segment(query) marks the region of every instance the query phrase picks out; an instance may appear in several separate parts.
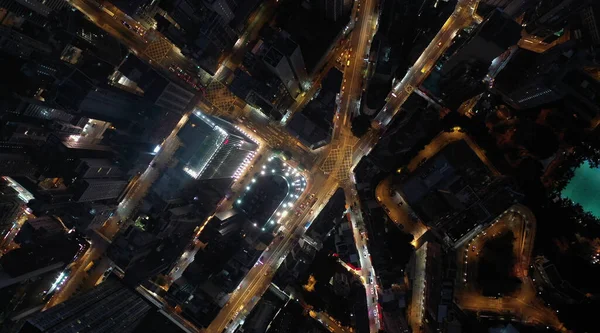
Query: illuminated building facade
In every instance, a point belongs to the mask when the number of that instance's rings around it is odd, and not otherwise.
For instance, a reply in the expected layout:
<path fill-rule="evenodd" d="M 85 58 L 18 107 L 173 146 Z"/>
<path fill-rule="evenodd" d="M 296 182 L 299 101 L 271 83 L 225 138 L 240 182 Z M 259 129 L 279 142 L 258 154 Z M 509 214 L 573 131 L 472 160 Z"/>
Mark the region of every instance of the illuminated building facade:
<path fill-rule="evenodd" d="M 178 135 L 184 147 L 179 153 L 179 159 L 182 164 L 183 171 L 195 179 L 211 179 L 238 178 L 244 169 L 253 158 L 259 145 L 233 125 L 221 119 L 208 116 L 196 111 L 195 116 L 190 118 L 188 122 L 181 130 Z"/>
<path fill-rule="evenodd" d="M 96 332 L 118 332 L 123 333 L 132 332 L 146 314 L 151 310 L 151 306 L 138 294 L 118 281 L 109 280 L 82 294 L 72 298 L 51 308 L 46 311 L 37 313 L 27 319 L 23 328 L 20 332 L 81 332 L 86 331 L 92 326 Z"/>

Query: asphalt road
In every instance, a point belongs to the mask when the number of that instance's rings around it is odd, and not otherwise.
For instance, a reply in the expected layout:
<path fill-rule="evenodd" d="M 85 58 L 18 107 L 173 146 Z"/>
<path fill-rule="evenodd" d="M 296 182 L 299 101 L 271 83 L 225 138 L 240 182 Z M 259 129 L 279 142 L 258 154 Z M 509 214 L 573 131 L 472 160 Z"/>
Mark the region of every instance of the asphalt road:
<path fill-rule="evenodd" d="M 531 258 L 536 227 L 535 217 L 527 207 L 520 205 L 513 205 L 496 220 L 485 228 L 466 244 L 457 250 L 457 275 L 459 279 L 456 285 L 456 300 L 458 305 L 465 310 L 494 312 L 501 315 L 509 314 L 525 323 L 548 326 L 560 331 L 566 331 L 564 327 L 553 310 L 547 307 L 541 299 L 537 298 L 538 294 L 528 273 L 531 262 Z M 483 296 L 477 285 L 477 268 L 480 252 L 486 242 L 509 230 L 513 232 L 515 239 L 513 243 L 513 251 L 517 261 L 514 268 L 514 275 L 522 281 L 518 290 L 509 295 L 503 295 L 497 298 Z"/>
<path fill-rule="evenodd" d="M 453 39 L 459 30 L 472 24 L 474 20 L 475 13 L 479 0 L 459 0 L 454 11 L 430 43 L 422 53 L 415 63 L 408 71 L 403 79 L 394 86 L 387 98 L 387 103 L 375 118 L 375 126 L 380 127 L 384 127 L 388 125 L 403 104 L 414 89 L 420 86 L 422 82 L 426 79 L 434 65 L 442 55 L 451 45 Z"/>
<path fill-rule="evenodd" d="M 208 332 L 233 332 L 240 324 L 267 288 L 276 270 L 302 234 L 306 231 L 304 226 L 315 218 L 328 201 L 340 184 L 335 177 L 328 177 L 320 169 L 320 164 L 310 169 L 307 192 L 315 193 L 316 202 L 300 216 L 293 216 L 284 224 L 288 232 L 284 232 L 284 239 L 275 244 L 269 246 L 270 250 L 263 255 L 263 264 L 256 265 L 251 269 L 235 291 L 230 296 L 229 300 L 206 330 Z M 356 1 L 353 12 L 360 13 L 357 24 L 358 28 L 352 34 L 353 53 L 354 57 L 344 73 L 344 78 L 347 90 L 342 92 L 342 102 L 340 110 L 340 118 L 335 123 L 332 143 L 328 146 L 343 146 L 353 143 L 350 137 L 350 115 L 357 102 L 356 97 L 361 95 L 363 78 L 362 71 L 366 64 L 364 59 L 368 53 L 369 41 L 375 33 L 377 18 L 375 7 L 375 1 L 371 0 Z M 378 329 L 377 321 L 371 320 L 371 331 L 375 333 Z M 334 170 L 339 169 L 342 159 L 338 159 L 335 163 Z M 307 199 L 307 195 L 303 195 L 297 203 L 301 203 Z M 350 176 L 350 169 L 346 175 Z M 362 8 L 358 10 L 359 3 Z M 330 151 L 325 150 L 325 155 Z M 370 317 L 372 312 L 370 308 Z"/>
<path fill-rule="evenodd" d="M 385 128 L 415 86 L 419 85 L 426 77 L 432 66 L 450 44 L 452 38 L 460 28 L 472 23 L 472 16 L 477 0 L 460 1 L 455 12 L 400 83 L 396 86 L 385 108 L 377 117 L 377 130 L 372 131 L 359 141 L 352 136 L 350 129 L 351 116 L 359 106 L 370 44 L 377 27 L 376 0 L 360 0 L 355 3 L 352 14 L 357 19 L 350 43 L 351 54 L 350 63 L 345 69 L 340 116 L 335 122 L 332 143 L 326 148 L 319 151 L 320 157 L 308 151 L 281 128 L 270 123 L 253 126 L 253 117 L 242 122 L 253 132 L 271 138 L 267 143 L 292 151 L 295 159 L 300 161 L 307 170 L 308 187 L 297 203 L 308 201 L 309 193 L 314 193 L 317 200 L 299 216 L 291 216 L 285 223 L 286 230 L 283 239 L 277 239 L 263 256 L 263 264 L 254 266 L 242 281 L 238 289 L 231 294 L 228 302 L 207 329 L 208 332 L 233 331 L 252 308 L 267 288 L 274 273 L 293 246 L 305 231 L 304 226 L 315 218 L 341 183 L 350 184 L 351 170 L 343 165 L 344 159 L 337 157 L 333 164 L 333 170 L 341 170 L 336 178 L 326 175 L 321 169 L 322 164 L 332 147 L 350 150 L 352 154 L 352 166 L 356 165 L 360 159 L 372 149 L 378 139 L 378 131 Z M 174 136 L 186 120 L 185 116 L 178 126 L 164 143 L 154 162 L 140 177 L 119 206 L 117 217 L 106 222 L 101 231 L 109 239 L 120 229 L 119 221 L 126 219 L 145 195 L 176 148 L 178 142 Z M 73 0 L 74 6 L 127 45 L 139 56 L 162 69 L 169 65 L 163 61 L 187 61 L 176 49 L 169 50 L 169 55 L 154 60 L 145 53 L 146 40 L 133 33 L 118 21 L 83 0 Z M 379 328 L 375 274 L 370 263 L 366 237 L 360 235 L 360 228 L 363 222 L 359 207 L 358 205 L 351 217 L 359 252 L 365 254 L 361 259 L 361 275 L 373 276 L 373 282 L 366 283 L 371 331 L 376 332 Z M 350 197 L 352 201 L 357 202 L 356 198 Z M 352 194 L 353 187 L 348 188 Z"/>

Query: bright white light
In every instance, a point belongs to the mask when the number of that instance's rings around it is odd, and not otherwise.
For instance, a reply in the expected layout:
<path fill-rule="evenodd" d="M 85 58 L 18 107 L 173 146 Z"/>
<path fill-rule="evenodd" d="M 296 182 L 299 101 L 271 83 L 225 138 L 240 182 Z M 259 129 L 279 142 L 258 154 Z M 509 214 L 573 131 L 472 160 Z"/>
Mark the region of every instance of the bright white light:
<path fill-rule="evenodd" d="M 183 169 L 187 174 L 196 179 L 197 179 L 200 174 L 200 173 L 193 170 L 188 167 L 184 167 Z"/>
<path fill-rule="evenodd" d="M 287 211 L 283 211 L 282 215 L 281 213 L 282 217 L 284 217 L 288 215 L 288 211 L 286 210 Z"/>
<path fill-rule="evenodd" d="M 246 190 L 250 190 L 250 186 L 248 186 L 247 185 Z"/>
<path fill-rule="evenodd" d="M 65 273 L 63 272 L 61 272 L 48 291 L 48 293 L 50 293 L 54 291 L 59 285 L 62 281 L 63 283 L 63 278 L 65 278 Z"/>
<path fill-rule="evenodd" d="M 281 216 L 281 214 L 282 213 L 278 212 L 277 211 L 276 216 L 280 217 L 278 216 Z"/>
<path fill-rule="evenodd" d="M 153 153 L 155 153 L 155 154 L 159 152 L 161 148 L 161 146 L 159 145 L 155 145 L 157 146 L 153 149 Z"/>
<path fill-rule="evenodd" d="M 252 226 L 257 227 L 257 224 L 255 223 L 252 224 L 254 225 Z"/>
<path fill-rule="evenodd" d="M 265 171 L 261 171 L 261 175 L 265 175 Z"/>
<path fill-rule="evenodd" d="M 272 173 L 275 173 L 276 170 L 274 169 L 272 169 Z"/>
<path fill-rule="evenodd" d="M 270 224 L 274 224 L 276 223 L 272 220 L 271 219 Z"/>
<path fill-rule="evenodd" d="M 253 183 L 257 182 L 255 181 L 257 180 L 253 178 L 251 181 Z"/>
<path fill-rule="evenodd" d="M 241 198 L 240 200 L 239 198 L 237 201 L 238 204 L 241 204 L 242 202 Z"/>

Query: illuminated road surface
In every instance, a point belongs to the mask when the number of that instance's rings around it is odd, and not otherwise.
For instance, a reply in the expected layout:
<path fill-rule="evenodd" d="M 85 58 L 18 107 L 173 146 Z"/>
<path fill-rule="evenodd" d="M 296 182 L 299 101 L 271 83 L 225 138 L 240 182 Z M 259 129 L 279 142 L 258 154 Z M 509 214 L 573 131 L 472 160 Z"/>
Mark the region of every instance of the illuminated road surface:
<path fill-rule="evenodd" d="M 263 255 L 263 264 L 258 264 L 251 269 L 235 291 L 230 296 L 229 302 L 225 305 L 207 329 L 207 332 L 233 332 L 241 323 L 268 287 L 272 277 L 278 267 L 302 234 L 306 231 L 305 225 L 314 219 L 329 200 L 339 185 L 339 181 L 334 177 L 329 177 L 322 172 L 317 164 L 311 170 L 307 193 L 314 193 L 317 199 L 310 209 L 305 210 L 301 216 L 293 216 L 285 222 L 287 231 L 284 235 L 282 240 L 277 240 L 269 246 L 269 251 Z M 374 34 L 376 25 L 375 0 L 364 0 L 358 2 L 362 6 L 358 22 L 359 28 L 353 32 L 351 45 L 355 45 L 351 64 L 344 73 L 347 91 L 343 93 L 340 120 L 336 121 L 331 146 L 337 145 L 342 147 L 352 143 L 350 135 L 350 115 L 352 107 L 356 107 L 356 96 L 360 96 L 362 91 L 362 70 L 366 64 L 363 60 L 368 51 L 369 40 Z M 371 332 L 376 332 L 379 326 L 371 319 Z M 334 170 L 338 169 L 342 161 L 338 158 Z M 297 202 L 301 203 L 308 198 L 306 194 Z M 346 175 L 350 177 L 350 169 Z"/>
<path fill-rule="evenodd" d="M 261 133 L 270 132 L 267 136 L 280 140 L 280 148 L 287 148 L 293 151 L 294 159 L 300 160 L 309 172 L 307 192 L 298 200 L 299 204 L 308 199 L 308 193 L 314 193 L 317 199 L 310 209 L 306 209 L 300 216 L 293 216 L 285 222 L 287 231 L 282 239 L 278 237 L 263 256 L 263 263 L 252 268 L 206 331 L 210 332 L 233 331 L 250 311 L 267 288 L 274 273 L 294 244 L 305 231 L 305 225 L 316 217 L 343 180 L 323 174 L 320 168 L 322 161 L 317 162 L 318 156 L 306 151 L 294 140 L 281 140 L 290 136 L 279 128 L 272 128 L 268 125 L 251 129 Z M 363 75 L 371 40 L 377 28 L 376 0 L 362 0 L 357 1 L 352 14 L 358 14 L 356 27 L 352 34 L 350 46 L 353 52 L 350 58 L 350 64 L 344 72 L 344 88 L 340 110 L 340 118 L 335 121 L 333 137 L 329 147 L 342 147 L 352 151 L 352 165 L 354 166 L 370 151 L 377 141 L 378 136 L 376 131 L 371 131 L 361 140 L 357 142 L 350 132 L 351 115 L 359 108 L 364 79 Z M 412 87 L 417 86 L 425 79 L 432 66 L 451 43 L 451 39 L 459 29 L 471 23 L 471 15 L 478 1 L 460 1 L 455 12 L 404 78 L 394 89 L 394 96 L 388 102 L 385 109 L 377 117 L 380 129 L 385 128 L 405 100 L 412 91 Z M 159 171 L 168 160 L 178 144 L 175 137 L 178 127 L 165 142 L 161 150 L 155 159 L 155 164 L 147 169 L 130 191 L 119 207 L 118 216 L 106 222 L 101 231 L 110 239 L 119 229 L 118 222 L 130 215 L 158 176 Z M 145 41 L 136 36 L 129 36 L 131 32 L 82 0 L 74 0 L 75 6 L 90 17 L 94 21 L 133 49 L 138 55 L 143 54 Z M 375 275 L 372 269 L 366 245 L 367 238 L 357 237 L 357 245 L 366 257 L 361 258 L 361 275 L 371 274 L 374 282 L 370 284 L 367 277 L 367 291 L 371 332 L 375 332 L 379 329 L 376 291 L 372 292 L 370 286 L 376 287 Z M 357 210 L 353 212 L 353 224 L 355 235 L 362 224 L 361 214 L 357 205 Z M 334 164 L 334 171 L 342 168 L 342 159 L 338 158 Z M 350 178 L 351 170 L 342 170 L 339 175 Z M 155 65 L 166 66 L 160 63 L 146 59 Z M 329 153 L 330 148 L 323 151 Z M 186 121 L 181 121 L 179 127 Z"/>
<path fill-rule="evenodd" d="M 181 119 L 170 135 L 163 143 L 160 150 L 145 171 L 135 182 L 118 206 L 116 214 L 105 222 L 98 231 L 102 238 L 92 242 L 90 249 L 73 264 L 70 275 L 63 285 L 52 297 L 45 307 L 47 308 L 62 302 L 70 297 L 87 277 L 87 273 L 83 270 L 93 261 L 97 261 L 104 254 L 108 243 L 106 239 L 111 240 L 120 229 L 128 224 L 120 222 L 127 221 L 131 214 L 147 193 L 150 187 L 160 174 L 160 170 L 165 168 L 178 146 L 177 133 L 186 122 L 189 116 L 185 115 Z"/>
<path fill-rule="evenodd" d="M 352 226 L 355 243 L 358 253 L 360 264 L 360 274 L 366 293 L 366 300 L 368 312 L 370 331 L 375 333 L 381 326 L 381 310 L 378 304 L 378 287 L 376 274 L 373 266 L 371 257 L 368 248 L 368 237 L 366 232 L 366 228 L 360 208 L 360 203 L 354 184 L 345 187 L 346 202 L 351 205 L 349 213 Z"/>
<path fill-rule="evenodd" d="M 537 298 L 537 292 L 528 273 L 530 265 L 536 227 L 535 217 L 527 207 L 520 205 L 514 205 L 462 247 L 457 250 L 457 268 L 458 278 L 456 292 L 457 304 L 464 309 L 474 311 L 486 311 L 498 313 L 499 315 L 510 314 L 524 323 L 549 326 L 561 331 L 565 330 L 554 311 L 546 307 L 541 299 Z M 505 295 L 498 298 L 483 296 L 477 287 L 477 267 L 479 259 L 479 253 L 487 241 L 510 230 L 513 232 L 515 239 L 513 243 L 514 256 L 517 260 L 514 271 L 516 277 L 520 279 L 522 283 L 517 291 L 510 295 Z"/>
<path fill-rule="evenodd" d="M 387 209 L 386 212 L 390 219 L 395 223 L 401 226 L 402 231 L 412 235 L 414 239 L 413 243 L 416 244 L 422 235 L 427 231 L 427 227 L 419 220 L 413 220 L 410 215 L 410 208 L 400 195 L 396 196 L 392 196 L 391 191 L 393 191 L 392 182 L 392 176 L 389 176 L 380 182 L 376 188 L 375 192 L 377 200 L 384 209 Z"/>
<path fill-rule="evenodd" d="M 427 231 L 427 227 L 419 220 L 414 220 L 410 217 L 411 209 L 399 194 L 397 197 L 392 191 L 392 176 L 390 175 L 378 184 L 375 191 L 377 201 L 384 207 L 389 218 L 401 227 L 404 232 L 411 234 L 414 238 L 413 244 L 417 244 L 420 237 Z M 494 175 L 499 175 L 498 171 L 491 163 L 481 148 L 467 135 L 458 128 L 454 128 L 451 132 L 442 132 L 429 142 L 406 166 L 407 172 L 411 172 L 415 171 L 423 160 L 428 160 L 434 156 L 448 145 L 461 140 L 465 141 L 469 146 Z"/>
<path fill-rule="evenodd" d="M 454 11 L 433 39 L 414 64 L 408 71 L 403 79 L 394 86 L 387 98 L 388 102 L 375 118 L 375 122 L 382 127 L 386 127 L 415 88 L 419 87 L 429 74 L 434 65 L 446 50 L 451 46 L 453 38 L 462 29 L 473 23 L 475 11 L 480 0 L 459 0 Z"/>
<path fill-rule="evenodd" d="M 250 42 L 257 38 L 260 31 L 267 21 L 268 19 L 272 17 L 276 9 L 276 5 L 280 2 L 273 0 L 269 0 L 262 3 L 256 12 L 250 17 L 250 21 L 243 34 L 238 39 L 234 45 L 230 54 L 221 64 L 214 76 L 219 80 L 224 80 L 227 71 L 232 72 L 237 68 L 242 61 L 245 53 L 247 52 Z"/>

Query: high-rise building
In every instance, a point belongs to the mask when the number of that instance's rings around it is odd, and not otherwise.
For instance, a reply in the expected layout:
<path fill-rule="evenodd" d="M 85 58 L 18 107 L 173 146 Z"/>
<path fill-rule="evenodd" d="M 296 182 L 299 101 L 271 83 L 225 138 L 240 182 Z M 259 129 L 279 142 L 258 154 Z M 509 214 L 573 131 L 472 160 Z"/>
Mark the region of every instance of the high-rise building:
<path fill-rule="evenodd" d="M 127 180 L 113 179 L 84 179 L 79 185 L 73 198 L 76 202 L 86 202 L 113 199 L 117 199 L 127 184 Z"/>
<path fill-rule="evenodd" d="M 238 33 L 242 33 L 248 22 L 248 18 L 252 13 L 262 2 L 262 0 L 234 0 L 236 3 L 234 11 L 234 19 L 230 22 L 230 26 L 234 28 Z"/>
<path fill-rule="evenodd" d="M 41 15 L 46 17 L 50 15 L 54 11 L 56 11 L 69 6 L 68 0 L 14 0 L 17 2 L 36 12 Z"/>
<path fill-rule="evenodd" d="M 15 29 L 10 27 L 0 26 L 0 47 L 3 51 L 20 58 L 28 58 L 37 53 L 47 55 L 51 54 L 51 47 L 48 45 L 35 39 L 31 38 Z"/>
<path fill-rule="evenodd" d="M 142 9 L 150 4 L 155 1 L 149 0 L 112 0 L 111 3 L 113 4 L 126 14 L 132 17 L 138 12 L 138 10 Z"/>
<path fill-rule="evenodd" d="M 581 23 L 584 31 L 584 39 L 587 39 L 591 44 L 596 45 L 600 45 L 600 4 L 597 2 L 583 9 L 580 14 L 581 18 Z"/>
<path fill-rule="evenodd" d="M 501 9 L 509 16 L 513 18 L 520 16 L 523 12 L 532 7 L 536 5 L 537 0 L 484 0 L 479 3 L 484 4 L 493 7 Z"/>
<path fill-rule="evenodd" d="M 29 98 L 18 96 L 16 105 L 12 108 L 5 111 L 12 113 L 35 118 L 51 120 L 57 120 L 65 122 L 71 122 L 75 117 L 63 110 L 55 108 L 41 101 Z"/>
<path fill-rule="evenodd" d="M 72 135 L 77 135 L 81 134 L 82 128 L 64 122 L 53 120 L 48 120 L 23 116 L 19 116 L 10 114 L 2 116 L 2 140 L 7 142 L 18 143 L 44 143 L 50 134 L 54 134 L 64 139 Z"/>
<path fill-rule="evenodd" d="M 329 20 L 336 22 L 342 18 L 349 13 L 352 5 L 352 0 L 318 0 L 317 4 L 321 12 L 323 12 L 326 18 Z"/>
<path fill-rule="evenodd" d="M 33 147 L 16 143 L 0 142 L 0 175 L 7 176 L 32 176 L 35 172 L 37 168 L 31 157 L 31 152 L 34 151 Z"/>
<path fill-rule="evenodd" d="M 6 184 L 2 184 L 0 187 L 0 235 L 5 235 L 6 231 L 11 228 L 12 225 L 21 211 L 23 202 L 18 198 L 18 193 L 11 187 Z"/>
<path fill-rule="evenodd" d="M 460 47 L 442 67 L 442 74 L 448 73 L 457 66 L 464 62 L 474 60 L 480 63 L 484 66 L 489 66 L 493 60 L 502 54 L 511 46 L 516 45 L 521 37 L 521 26 L 501 11 L 495 10 L 480 24 L 466 43 Z"/>
<path fill-rule="evenodd" d="M 160 245 L 160 240 L 155 236 L 136 227 L 130 226 L 126 231 L 118 235 L 112 243 L 108 250 L 108 254 L 110 258 L 121 270 L 125 271 L 150 254 L 154 249 Z"/>
<path fill-rule="evenodd" d="M 238 68 L 235 72 L 235 77 L 229 87 L 231 92 L 272 119 L 279 121 L 287 111 L 293 100 L 286 87 L 277 76 L 269 71 L 254 72 L 252 75 Z"/>
<path fill-rule="evenodd" d="M 228 23 L 232 21 L 234 17 L 234 13 L 229 2 L 232 0 L 226 1 L 228 0 L 205 0 L 209 5 L 210 3 L 211 8 L 216 12 L 223 18 L 226 23 Z"/>
<path fill-rule="evenodd" d="M 44 216 L 36 218 L 30 219 L 25 222 L 19 231 L 18 235 L 15 237 L 15 241 L 20 244 L 32 243 L 37 244 L 44 243 L 56 235 L 65 233 L 65 227 L 56 218 L 49 216 Z"/>
<path fill-rule="evenodd" d="M 89 244 L 83 237 L 76 232 L 67 233 L 57 220 L 47 217 L 41 217 L 34 221 L 30 220 L 20 229 L 15 237 L 9 237 L 9 242 L 15 241 L 18 247 L 5 253 L 0 259 L 0 308 L 3 314 L 1 325 L 4 331 L 17 332 L 23 324 L 21 318 L 41 309 L 46 298 L 41 296 L 53 292 L 66 277 L 65 268 L 89 249 Z M 35 297 L 23 297 L 28 294 Z"/>
<path fill-rule="evenodd" d="M 296 98 L 300 91 L 300 87 L 299 83 L 296 79 L 293 71 L 287 59 L 280 51 L 273 47 L 271 47 L 263 56 L 263 61 L 272 72 L 274 72 L 285 85 L 288 91 L 292 98 Z"/>
<path fill-rule="evenodd" d="M 60 332 L 69 333 L 82 332 L 92 327 L 95 332 L 114 332 L 125 333 L 132 332 L 152 307 L 138 294 L 121 283 L 110 279 L 109 280 L 82 294 L 71 298 L 45 311 L 33 315 L 28 319 L 20 332 L 24 333 L 43 332 Z"/>
<path fill-rule="evenodd" d="M 69 6 L 68 2 L 65 0 L 49 0 L 45 1 L 39 0 L 0 0 L 0 8 L 4 8 L 7 10 L 8 14 L 5 22 L 15 23 L 19 24 L 19 22 L 28 21 L 43 26 L 49 23 L 49 18 L 50 14 L 63 8 Z"/>
<path fill-rule="evenodd" d="M 482 81 L 494 59 L 498 57 L 510 47 L 517 44 L 521 36 L 521 26 L 500 10 L 494 10 L 478 27 L 468 41 L 457 50 L 443 66 L 441 70 L 442 76 L 440 84 L 441 97 L 447 107 L 454 109 L 466 100 L 482 92 L 484 88 Z"/>
<path fill-rule="evenodd" d="M 299 94 L 299 90 L 303 88 L 302 84 L 307 82 L 308 76 L 302 54 L 299 46 L 286 31 L 277 31 L 268 29 L 263 38 L 255 47 L 253 52 L 261 56 L 265 65 L 272 72 L 284 83 L 290 95 L 294 98 Z"/>
<path fill-rule="evenodd" d="M 588 0 L 541 0 L 536 3 L 535 7 L 527 12 L 524 18 L 526 24 L 525 29 L 527 33 L 537 36 L 548 42 L 556 38 L 552 36 L 561 35 L 566 27 L 570 18 L 579 14 L 580 10 L 592 2 Z"/>
<path fill-rule="evenodd" d="M 591 65 L 589 54 L 586 49 L 575 49 L 573 43 L 569 42 L 557 46 L 543 53 L 539 54 L 524 50 L 519 51 L 499 74 L 496 78 L 494 87 L 504 98 L 505 102 L 518 109 L 526 109 L 557 101 L 563 98 L 568 100 L 567 107 L 583 119 L 590 121 L 600 115 L 600 83 L 585 70 L 586 65 Z"/>
<path fill-rule="evenodd" d="M 180 47 L 185 55 L 195 59 L 208 72 L 214 75 L 217 69 L 219 59 L 223 53 L 232 48 L 238 37 L 234 30 L 228 24 L 233 17 L 229 14 L 231 10 L 228 1 L 219 0 L 207 1 L 175 0 L 163 5 L 171 20 L 158 19 L 158 28 L 167 38 Z"/>
<path fill-rule="evenodd" d="M 190 176 L 196 179 L 204 179 L 237 178 L 242 169 L 250 161 L 259 145 L 231 124 L 221 119 L 205 115 L 197 110 L 185 126 L 181 129 L 178 135 L 184 146 L 178 154 L 184 171 Z"/>
<path fill-rule="evenodd" d="M 286 31 L 280 31 L 278 40 L 275 45 L 286 57 L 293 71 L 296 78 L 300 84 L 300 89 L 305 90 L 303 83 L 307 82 L 308 78 L 306 67 L 302 53 L 300 47 L 291 37 Z"/>

